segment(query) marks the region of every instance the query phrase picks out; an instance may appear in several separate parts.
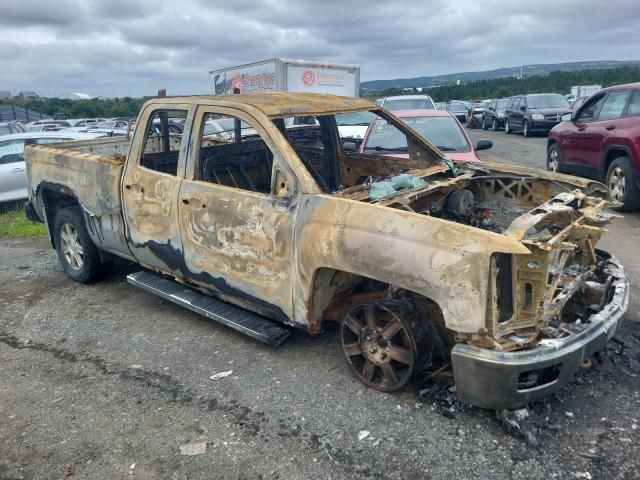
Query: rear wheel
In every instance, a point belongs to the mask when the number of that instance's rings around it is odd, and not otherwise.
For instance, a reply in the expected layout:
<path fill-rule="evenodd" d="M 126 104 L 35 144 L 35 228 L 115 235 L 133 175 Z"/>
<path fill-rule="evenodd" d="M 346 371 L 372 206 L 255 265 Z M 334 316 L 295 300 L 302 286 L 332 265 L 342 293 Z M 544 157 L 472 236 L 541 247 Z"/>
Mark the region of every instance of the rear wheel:
<path fill-rule="evenodd" d="M 560 164 L 560 153 L 558 145 L 554 143 L 549 147 L 547 157 L 547 170 L 553 172 L 558 173 L 562 172 Z"/>
<path fill-rule="evenodd" d="M 54 223 L 54 241 L 58 258 L 66 274 L 75 281 L 83 283 L 88 283 L 104 275 L 111 268 L 111 263 L 102 263 L 98 250 L 91 240 L 87 231 L 83 215 L 80 207 L 75 206 L 64 208 L 57 213 Z"/>
<path fill-rule="evenodd" d="M 415 372 L 424 366 L 430 349 L 426 340 L 426 331 L 417 319 L 415 308 L 410 300 L 384 300 L 377 302 L 353 305 L 347 312 L 342 322 L 340 331 L 343 352 L 347 361 L 357 377 L 361 382 L 374 389 L 387 392 L 396 390 L 403 387 Z"/>
<path fill-rule="evenodd" d="M 630 158 L 626 157 L 619 157 L 612 162 L 607 173 L 607 186 L 609 189 L 609 196 L 611 200 L 619 201 L 624 205 L 617 209 L 621 211 L 630 211 L 640 208 L 640 192 L 634 181 Z"/>
<path fill-rule="evenodd" d="M 505 133 L 510 134 L 512 134 L 513 133 L 510 126 L 508 117 L 505 121 Z"/>

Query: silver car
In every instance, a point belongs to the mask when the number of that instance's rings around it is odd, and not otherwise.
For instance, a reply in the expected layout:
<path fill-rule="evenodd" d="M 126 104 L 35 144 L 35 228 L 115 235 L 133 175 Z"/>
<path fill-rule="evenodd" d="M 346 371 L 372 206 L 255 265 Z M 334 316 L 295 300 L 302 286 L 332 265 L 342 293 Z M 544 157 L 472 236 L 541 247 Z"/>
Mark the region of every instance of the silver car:
<path fill-rule="evenodd" d="M 0 136 L 0 202 L 7 202 L 16 201 L 28 198 L 25 165 L 23 154 L 25 145 L 32 144 L 40 145 L 60 142 L 69 140 L 98 138 L 104 134 L 90 133 L 82 133 L 70 131 L 62 132 L 28 132 Z"/>

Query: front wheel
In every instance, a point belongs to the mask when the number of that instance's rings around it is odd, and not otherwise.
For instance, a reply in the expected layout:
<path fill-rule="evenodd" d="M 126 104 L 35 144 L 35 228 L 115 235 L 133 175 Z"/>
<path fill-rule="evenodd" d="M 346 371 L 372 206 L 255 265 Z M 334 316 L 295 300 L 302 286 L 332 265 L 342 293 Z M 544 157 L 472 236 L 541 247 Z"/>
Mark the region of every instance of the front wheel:
<path fill-rule="evenodd" d="M 383 300 L 377 302 L 353 305 L 347 312 L 342 322 L 340 331 L 342 348 L 347 361 L 359 380 L 366 385 L 377 390 L 388 392 L 402 388 L 409 380 L 414 373 L 424 366 L 430 349 L 426 340 L 426 331 L 416 319 L 416 310 L 410 301 Z"/>
<path fill-rule="evenodd" d="M 623 204 L 618 210 L 623 211 L 631 211 L 640 208 L 640 192 L 636 184 L 634 183 L 633 172 L 630 159 L 626 157 L 617 157 L 611 164 L 607 172 L 607 186 L 609 189 L 609 196 L 611 200 L 617 201 Z"/>
<path fill-rule="evenodd" d="M 109 270 L 111 263 L 102 263 L 99 253 L 88 234 L 81 209 L 76 206 L 64 208 L 57 213 L 54 223 L 54 242 L 58 258 L 66 274 L 75 281 L 82 283 L 88 283 L 102 276 Z"/>
<path fill-rule="evenodd" d="M 488 128 L 488 124 L 485 117 L 483 117 L 482 120 L 482 128 L 483 130 L 487 130 Z"/>
<path fill-rule="evenodd" d="M 493 118 L 492 123 L 492 130 L 494 131 L 498 131 L 498 124 L 496 118 Z"/>
<path fill-rule="evenodd" d="M 511 129 L 509 122 L 509 121 L 508 117 L 505 121 L 505 133 L 510 134 L 514 133 L 513 132 Z"/>
<path fill-rule="evenodd" d="M 530 129 L 529 126 L 529 122 L 526 120 L 524 120 L 523 125 L 523 136 L 526 137 L 530 137 L 531 135 Z"/>

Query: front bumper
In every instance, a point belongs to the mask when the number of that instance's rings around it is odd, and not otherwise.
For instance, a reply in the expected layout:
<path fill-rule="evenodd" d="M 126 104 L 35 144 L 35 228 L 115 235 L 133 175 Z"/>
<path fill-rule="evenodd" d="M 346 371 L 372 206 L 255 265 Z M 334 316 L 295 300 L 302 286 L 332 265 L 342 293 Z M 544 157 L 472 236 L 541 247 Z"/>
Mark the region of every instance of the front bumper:
<path fill-rule="evenodd" d="M 559 123 L 559 121 L 541 120 L 532 120 L 530 124 L 530 130 L 533 132 L 548 132 Z"/>
<path fill-rule="evenodd" d="M 564 338 L 542 340 L 534 349 L 512 352 L 503 352 L 481 348 L 465 344 L 457 344 L 452 350 L 452 361 L 457 393 L 462 401 L 479 407 L 491 409 L 505 409 L 518 408 L 558 390 L 569 382 L 587 359 L 603 347 L 614 334 L 619 320 L 627 310 L 629 295 L 629 284 L 622 265 L 613 257 L 608 260 L 606 271 L 614 279 L 611 285 L 613 295 L 610 301 L 599 312 L 592 314 L 586 323 L 571 326 L 572 334 Z M 538 379 L 532 386 L 531 378 Z"/>

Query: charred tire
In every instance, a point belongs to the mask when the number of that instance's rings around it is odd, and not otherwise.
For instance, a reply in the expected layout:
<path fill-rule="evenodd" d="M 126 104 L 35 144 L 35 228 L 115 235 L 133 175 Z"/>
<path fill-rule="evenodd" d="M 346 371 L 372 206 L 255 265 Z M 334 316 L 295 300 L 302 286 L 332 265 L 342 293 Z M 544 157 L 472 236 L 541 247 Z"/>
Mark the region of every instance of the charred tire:
<path fill-rule="evenodd" d="M 549 147 L 547 154 L 547 170 L 553 172 L 558 173 L 562 173 L 561 160 L 559 146 L 555 143 Z"/>
<path fill-rule="evenodd" d="M 505 125 L 504 129 L 505 133 L 510 134 L 514 133 L 513 132 L 510 127 L 509 123 L 509 119 L 507 118 L 505 121 Z"/>
<path fill-rule="evenodd" d="M 498 131 L 498 123 L 495 117 L 494 117 L 492 121 L 492 130 L 494 131 Z"/>
<path fill-rule="evenodd" d="M 432 355 L 432 349 L 428 341 L 428 323 L 424 312 L 410 299 L 387 299 L 369 303 L 353 305 L 347 312 L 341 324 L 340 335 L 343 352 L 348 363 L 359 380 L 366 385 L 377 390 L 387 392 L 398 390 L 404 386 L 416 372 L 420 370 Z"/>
<path fill-rule="evenodd" d="M 65 207 L 57 213 L 54 223 L 54 241 L 58 258 L 65 272 L 72 280 L 82 283 L 88 283 L 105 275 L 113 263 L 102 263 L 99 252 L 88 235 L 82 211 L 79 206 Z"/>
<path fill-rule="evenodd" d="M 531 137 L 531 133 L 529 125 L 529 122 L 526 120 L 524 120 L 523 125 L 523 136 L 526 137 Z"/>
<path fill-rule="evenodd" d="M 623 203 L 622 207 L 616 209 L 620 211 L 632 211 L 640 208 L 640 192 L 634 181 L 633 171 L 631 167 L 631 160 L 627 157 L 617 157 L 611 164 L 607 172 L 606 184 L 609 189 L 609 199 Z"/>

